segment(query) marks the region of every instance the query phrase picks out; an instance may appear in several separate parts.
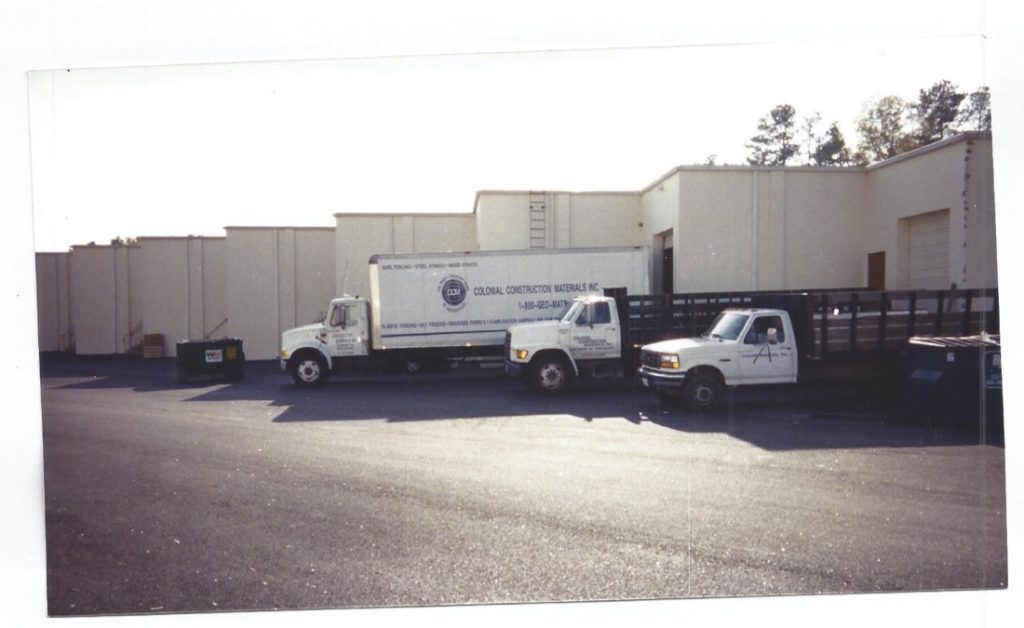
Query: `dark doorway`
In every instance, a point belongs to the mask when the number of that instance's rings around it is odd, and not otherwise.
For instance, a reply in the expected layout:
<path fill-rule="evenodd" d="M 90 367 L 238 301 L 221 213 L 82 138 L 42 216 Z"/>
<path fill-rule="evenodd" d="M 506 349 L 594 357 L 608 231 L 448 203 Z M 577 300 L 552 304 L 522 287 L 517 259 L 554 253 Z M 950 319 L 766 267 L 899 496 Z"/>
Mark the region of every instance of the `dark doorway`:
<path fill-rule="evenodd" d="M 662 252 L 662 293 L 667 294 L 673 294 L 674 290 L 673 275 L 674 275 L 673 254 L 673 248 L 669 240 Z"/>
<path fill-rule="evenodd" d="M 885 274 L 885 252 L 868 253 L 868 290 L 884 291 L 886 287 Z"/>

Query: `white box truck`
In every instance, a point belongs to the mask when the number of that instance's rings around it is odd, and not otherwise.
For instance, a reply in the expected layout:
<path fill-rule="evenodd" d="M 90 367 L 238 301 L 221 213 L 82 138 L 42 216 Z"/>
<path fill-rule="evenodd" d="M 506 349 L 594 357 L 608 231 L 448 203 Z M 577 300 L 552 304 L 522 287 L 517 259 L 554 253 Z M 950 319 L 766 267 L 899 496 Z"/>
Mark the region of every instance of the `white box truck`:
<path fill-rule="evenodd" d="M 554 249 L 407 255 L 375 255 L 369 262 L 370 299 L 350 295 L 331 300 L 323 322 L 283 332 L 280 363 L 299 386 L 321 385 L 332 371 L 396 365 L 411 373 L 425 363 L 478 356 L 501 357 L 506 331 L 511 325 L 555 318 L 580 295 L 599 294 L 608 287 L 640 292 L 648 291 L 648 257 L 645 247 Z"/>

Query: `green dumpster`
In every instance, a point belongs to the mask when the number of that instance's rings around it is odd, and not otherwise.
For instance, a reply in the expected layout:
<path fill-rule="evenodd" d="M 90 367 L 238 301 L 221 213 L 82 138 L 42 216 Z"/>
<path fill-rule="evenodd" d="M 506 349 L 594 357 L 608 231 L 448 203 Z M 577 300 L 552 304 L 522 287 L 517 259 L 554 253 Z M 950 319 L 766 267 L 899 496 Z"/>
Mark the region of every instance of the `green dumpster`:
<path fill-rule="evenodd" d="M 196 341 L 190 340 L 177 342 L 177 378 L 179 383 L 211 381 L 237 381 L 244 377 L 245 358 L 241 340 L 233 338 Z"/>

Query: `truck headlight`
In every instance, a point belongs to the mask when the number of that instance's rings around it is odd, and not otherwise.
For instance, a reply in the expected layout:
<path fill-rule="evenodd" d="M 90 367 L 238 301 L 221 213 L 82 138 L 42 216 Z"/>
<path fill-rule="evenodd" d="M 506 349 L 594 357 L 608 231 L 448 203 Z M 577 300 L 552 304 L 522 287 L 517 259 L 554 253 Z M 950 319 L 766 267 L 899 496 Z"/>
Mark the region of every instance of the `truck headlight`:
<path fill-rule="evenodd" d="M 525 361 L 529 355 L 529 351 L 524 349 L 521 349 L 516 351 L 516 353 L 517 359 Z"/>
<path fill-rule="evenodd" d="M 662 354 L 660 357 L 660 368 L 667 369 L 680 369 L 680 364 L 678 356 L 673 354 Z"/>

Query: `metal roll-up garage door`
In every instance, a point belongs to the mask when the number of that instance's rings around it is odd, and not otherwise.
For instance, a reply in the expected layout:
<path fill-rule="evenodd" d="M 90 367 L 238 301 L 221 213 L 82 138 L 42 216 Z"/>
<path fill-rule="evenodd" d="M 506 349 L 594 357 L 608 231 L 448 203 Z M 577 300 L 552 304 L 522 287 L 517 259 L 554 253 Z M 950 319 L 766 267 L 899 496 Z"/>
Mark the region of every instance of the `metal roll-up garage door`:
<path fill-rule="evenodd" d="M 949 287 L 949 210 L 942 210 L 921 215 L 908 219 L 909 227 L 909 273 L 910 287 L 920 289 L 941 289 Z"/>

